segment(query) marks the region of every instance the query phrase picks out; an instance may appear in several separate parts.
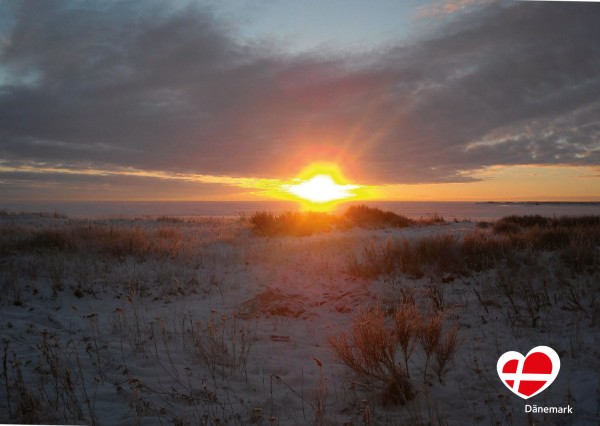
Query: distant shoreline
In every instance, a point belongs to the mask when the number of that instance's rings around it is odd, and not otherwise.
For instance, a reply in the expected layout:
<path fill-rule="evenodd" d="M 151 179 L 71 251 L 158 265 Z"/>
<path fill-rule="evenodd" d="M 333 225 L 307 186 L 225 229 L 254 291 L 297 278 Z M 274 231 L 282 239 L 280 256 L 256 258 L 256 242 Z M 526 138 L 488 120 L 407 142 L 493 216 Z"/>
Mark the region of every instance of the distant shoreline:
<path fill-rule="evenodd" d="M 566 205 L 579 205 L 600 206 L 600 201 L 488 201 L 486 202 L 476 202 L 473 204 L 480 204 L 503 205 Z"/>

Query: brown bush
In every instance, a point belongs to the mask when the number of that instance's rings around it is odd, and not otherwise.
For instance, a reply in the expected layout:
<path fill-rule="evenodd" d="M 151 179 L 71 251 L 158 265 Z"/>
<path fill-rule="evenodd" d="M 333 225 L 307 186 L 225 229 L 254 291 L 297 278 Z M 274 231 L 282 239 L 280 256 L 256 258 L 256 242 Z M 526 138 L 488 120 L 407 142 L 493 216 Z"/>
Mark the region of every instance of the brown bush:
<path fill-rule="evenodd" d="M 425 362 L 423 368 L 424 381 L 429 368 L 429 361 L 433 358 L 434 371 L 441 382 L 450 366 L 459 344 L 457 333 L 458 328 L 455 323 L 444 333 L 444 315 L 431 311 L 423 315 L 415 303 L 407 303 L 396 306 L 392 317 L 389 321 L 380 306 L 362 312 L 353 319 L 350 334 L 343 332 L 337 336 L 330 336 L 328 340 L 339 360 L 352 370 L 358 380 L 365 385 L 380 389 L 383 403 L 403 404 L 415 396 L 409 373 L 409 361 L 418 341 L 425 355 Z M 403 363 L 397 362 L 398 347 L 402 352 Z"/>
<path fill-rule="evenodd" d="M 466 275 L 473 271 L 480 271 L 495 267 L 498 264 L 526 254 L 530 255 L 536 251 L 560 251 L 559 259 L 572 270 L 592 272 L 600 268 L 600 228 L 594 216 L 586 216 L 579 218 L 566 217 L 555 219 L 544 218 L 540 216 L 523 217 L 513 216 L 502 219 L 496 224 L 493 233 L 478 229 L 465 235 L 461 238 L 450 235 L 440 235 L 411 240 L 401 239 L 378 244 L 372 243 L 364 249 L 360 256 L 349 261 L 348 273 L 365 278 L 375 278 L 381 275 L 388 275 L 401 272 L 412 278 L 422 278 L 427 271 L 440 274 Z M 522 223 L 530 227 L 521 227 Z"/>
<path fill-rule="evenodd" d="M 165 226 L 155 230 L 151 228 L 146 229 L 140 226 L 121 225 L 117 226 L 108 226 L 101 224 L 88 225 L 76 224 L 68 224 L 57 227 L 53 226 L 36 229 L 20 227 L 13 227 L 10 233 L 8 228 L 0 228 L 0 255 L 7 255 L 19 252 L 47 252 L 51 253 L 66 252 L 78 252 L 98 254 L 116 258 L 121 258 L 129 256 L 140 257 L 152 256 L 157 257 L 168 257 L 172 258 L 180 255 L 189 244 L 177 228 Z"/>
<path fill-rule="evenodd" d="M 343 216 L 353 225 L 365 228 L 407 227 L 415 223 L 415 221 L 404 216 L 396 214 L 390 211 L 386 211 L 376 208 L 372 208 L 365 205 L 356 205 L 348 207 Z"/>
<path fill-rule="evenodd" d="M 286 212 L 276 215 L 270 212 L 263 211 L 254 213 L 250 218 L 250 222 L 257 234 L 264 236 L 280 236 L 284 235 L 293 236 L 307 236 L 317 233 L 330 231 L 332 227 L 339 223 L 339 219 L 330 214 L 318 212 Z"/>
<path fill-rule="evenodd" d="M 506 256 L 507 252 L 511 250 L 510 241 L 505 237 L 496 237 L 485 232 L 475 231 L 464 236 L 462 240 L 461 249 L 465 267 L 476 271 L 480 271 L 494 267 L 498 261 Z"/>
<path fill-rule="evenodd" d="M 398 343 L 395 331 L 393 327 L 386 326 L 384 313 L 380 306 L 376 306 L 374 309 L 362 312 L 353 321 L 350 335 L 343 332 L 338 336 L 330 336 L 329 342 L 340 361 L 352 370 L 360 381 L 369 387 L 376 386 L 382 391 L 382 403 L 403 404 L 414 397 L 414 392 L 406 371 L 396 361 L 396 354 Z"/>
<path fill-rule="evenodd" d="M 539 215 L 526 215 L 522 216 L 513 215 L 507 216 L 500 219 L 493 224 L 494 231 L 498 233 L 505 233 L 512 232 L 521 228 L 530 228 L 535 226 L 540 227 L 545 227 L 550 223 L 550 219 Z"/>

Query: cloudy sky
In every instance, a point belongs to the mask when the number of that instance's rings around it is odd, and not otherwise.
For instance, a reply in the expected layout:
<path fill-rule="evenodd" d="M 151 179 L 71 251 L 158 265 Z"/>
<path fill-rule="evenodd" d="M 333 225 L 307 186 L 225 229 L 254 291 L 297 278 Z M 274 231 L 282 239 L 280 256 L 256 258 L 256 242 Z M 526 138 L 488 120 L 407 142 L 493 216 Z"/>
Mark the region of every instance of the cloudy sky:
<path fill-rule="evenodd" d="M 351 183 L 376 187 L 380 198 L 458 200 L 559 199 L 600 200 L 600 3 L 530 2 L 482 0 L 414 1 L 305 0 L 152 1 L 0 1 L 0 200 L 116 199 L 247 200 L 264 198 L 267 192 L 292 179 L 313 160 L 337 163 Z"/>

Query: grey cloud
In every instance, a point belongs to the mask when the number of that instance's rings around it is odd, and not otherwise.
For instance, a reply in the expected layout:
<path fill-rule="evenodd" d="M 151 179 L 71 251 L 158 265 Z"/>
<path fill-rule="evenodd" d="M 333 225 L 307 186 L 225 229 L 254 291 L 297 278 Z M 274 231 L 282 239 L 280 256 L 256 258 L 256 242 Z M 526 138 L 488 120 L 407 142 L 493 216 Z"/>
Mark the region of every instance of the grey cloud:
<path fill-rule="evenodd" d="M 205 183 L 200 186 L 196 182 L 180 180 L 158 179 L 149 177 L 112 175 L 108 176 L 50 173 L 11 172 L 0 172 L 0 200 L 26 200 L 31 199 L 44 200 L 65 200 L 82 198 L 89 199 L 107 199 L 118 200 L 139 199 L 202 199 L 208 197 L 216 198 L 236 194 L 248 197 L 248 190 L 242 190 L 230 185 Z"/>
<path fill-rule="evenodd" d="M 25 84 L 16 77 L 0 88 L 0 158 L 12 161 L 44 161 L 62 164 L 94 164 L 98 167 L 118 166 L 240 176 L 284 176 L 281 164 L 288 166 L 300 154 L 326 144 L 360 164 L 361 178 L 376 182 L 399 183 L 471 181 L 468 172 L 485 166 L 519 164 L 557 164 L 596 165 L 600 163 L 600 131 L 597 119 L 600 115 L 600 6 L 591 4 L 521 3 L 495 4 L 459 16 L 410 44 L 352 56 L 319 52 L 292 56 L 265 42 L 240 42 L 233 28 L 215 18 L 209 10 L 193 7 L 176 10 L 145 2 L 23 2 L 14 7 L 15 24 L 0 58 L 3 73 L 35 76 Z"/>

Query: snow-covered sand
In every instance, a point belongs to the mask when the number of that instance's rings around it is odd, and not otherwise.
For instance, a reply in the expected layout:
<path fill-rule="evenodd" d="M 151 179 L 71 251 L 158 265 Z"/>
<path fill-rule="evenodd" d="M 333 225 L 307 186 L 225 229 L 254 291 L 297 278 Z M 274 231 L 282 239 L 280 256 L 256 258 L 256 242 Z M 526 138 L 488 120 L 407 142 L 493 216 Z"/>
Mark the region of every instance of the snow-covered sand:
<path fill-rule="evenodd" d="M 412 239 L 441 234 L 463 235 L 477 228 L 472 221 L 397 229 L 336 231 L 305 237 L 260 237 L 253 234 L 248 223 L 238 219 L 198 219 L 185 221 L 127 220 L 114 219 L 90 221 L 20 215 L 0 216 L 3 239 L 33 229 L 57 230 L 78 227 L 143 230 L 141 238 L 153 237 L 149 255 L 113 254 L 76 249 L 39 252 L 12 247 L 1 252 L 2 304 L 0 310 L 3 366 L 0 387 L 0 422 L 116 424 L 435 424 L 555 424 L 600 425 L 600 299 L 598 295 L 598 274 L 577 274 L 553 268 L 554 254 L 546 253 L 510 273 L 493 269 L 450 278 L 431 273 L 414 280 L 400 273 L 375 279 L 360 278 L 347 273 L 352 259 L 360 259 L 366 246 L 400 238 Z M 433 285 L 442 290 L 445 324 L 458 324 L 460 345 L 442 382 L 429 371 L 423 380 L 423 351 L 417 346 L 408 366 L 416 396 L 404 405 L 382 405 L 380 391 L 361 387 L 350 370 L 337 359 L 327 337 L 350 330 L 354 316 L 372 306 L 394 307 L 408 291 L 424 306 L 429 303 L 428 289 Z M 560 356 L 562 367 L 557 379 L 546 391 L 526 401 L 512 394 L 499 380 L 495 363 L 501 354 L 512 349 L 524 354 L 537 345 L 552 346 Z M 526 311 L 519 318 L 495 283 L 508 278 L 517 287 L 534 280 L 549 296 L 529 323 Z M 573 414 L 525 414 L 525 404 L 544 406 L 572 406 Z"/>

